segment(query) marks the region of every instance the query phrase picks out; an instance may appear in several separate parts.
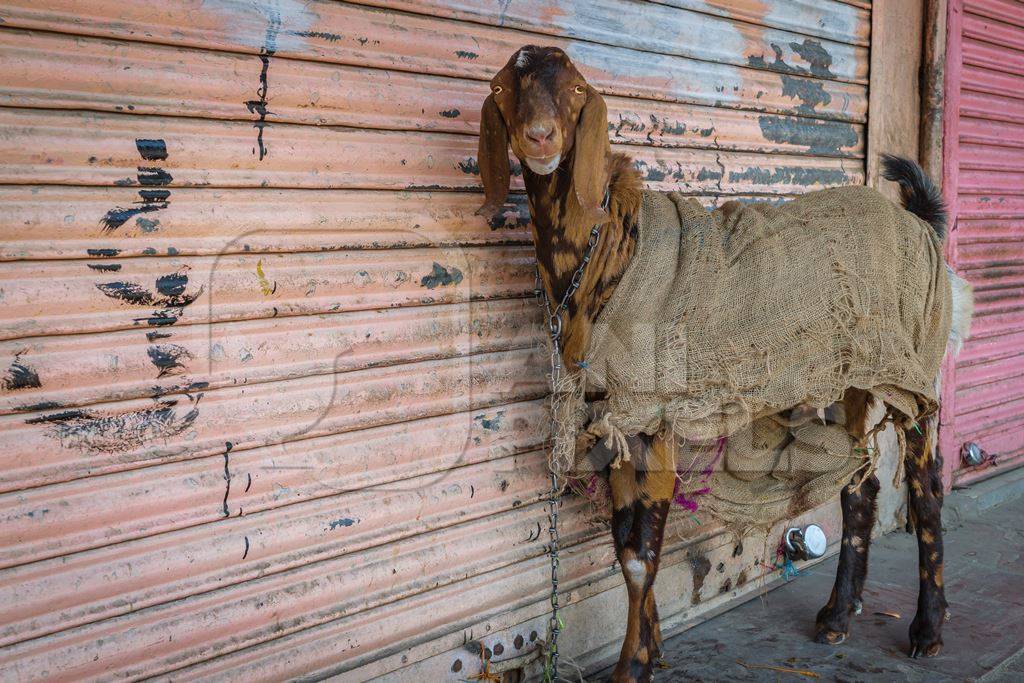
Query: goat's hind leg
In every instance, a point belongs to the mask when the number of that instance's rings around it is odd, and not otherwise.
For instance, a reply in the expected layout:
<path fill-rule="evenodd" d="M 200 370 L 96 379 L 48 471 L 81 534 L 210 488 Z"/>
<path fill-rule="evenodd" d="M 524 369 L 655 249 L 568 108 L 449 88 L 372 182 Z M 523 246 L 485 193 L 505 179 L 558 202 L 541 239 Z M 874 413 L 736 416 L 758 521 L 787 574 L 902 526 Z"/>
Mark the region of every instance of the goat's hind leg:
<path fill-rule="evenodd" d="M 627 627 L 618 662 L 611 679 L 617 683 L 647 681 L 653 678 L 653 667 L 661 658 L 661 636 L 653 588 L 659 565 L 664 529 L 675 481 L 675 470 L 671 450 L 660 437 L 631 439 L 632 459 L 610 473 L 613 507 L 612 530 L 616 553 L 625 579 L 628 599 Z"/>
<path fill-rule="evenodd" d="M 839 644 L 848 637 L 850 616 L 861 612 L 863 587 L 866 579 L 871 532 L 874 522 L 877 496 L 880 486 L 878 480 L 873 474 L 856 485 L 852 482 L 841 491 L 841 502 L 843 531 L 836 580 L 829 600 L 817 615 L 815 640 L 822 643 Z M 867 420 L 872 401 L 868 392 L 852 388 L 845 393 L 843 400 L 846 429 L 855 440 L 862 441 L 867 431 Z"/>
<path fill-rule="evenodd" d="M 910 627 L 910 654 L 913 658 L 938 655 L 943 645 L 941 634 L 947 607 L 943 582 L 943 547 L 941 517 L 943 490 L 941 475 L 942 460 L 933 456 L 928 429 L 923 433 L 915 428 L 906 430 L 906 467 L 909 492 L 910 509 L 916 530 L 919 558 L 919 591 L 917 611 Z"/>
<path fill-rule="evenodd" d="M 815 640 L 821 643 L 840 644 L 848 637 L 851 614 L 859 613 L 862 606 L 862 592 L 868 564 L 868 553 L 874 519 L 876 497 L 880 487 L 878 479 L 873 475 L 860 483 L 859 489 L 854 492 L 852 484 L 844 488 L 841 495 L 843 522 L 843 532 L 836 580 L 829 600 L 817 615 Z"/>

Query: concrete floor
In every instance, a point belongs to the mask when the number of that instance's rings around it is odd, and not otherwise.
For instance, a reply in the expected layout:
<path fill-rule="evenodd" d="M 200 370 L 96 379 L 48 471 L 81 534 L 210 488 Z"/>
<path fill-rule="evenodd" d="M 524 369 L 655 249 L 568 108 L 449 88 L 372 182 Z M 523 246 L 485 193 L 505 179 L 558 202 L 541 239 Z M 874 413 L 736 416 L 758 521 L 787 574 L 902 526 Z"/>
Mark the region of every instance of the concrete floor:
<path fill-rule="evenodd" d="M 1024 681 L 1024 498 L 1004 494 L 986 498 L 994 507 L 969 499 L 977 493 L 953 493 L 946 516 L 946 564 L 944 573 L 951 616 L 944 629 L 944 650 L 938 658 L 912 660 L 907 655 L 909 625 L 915 613 L 917 580 L 916 542 L 913 536 L 897 531 L 873 541 L 862 615 L 853 618 L 850 639 L 836 647 L 812 642 L 815 613 L 829 596 L 838 559 L 830 559 L 786 584 L 666 641 L 666 658 L 671 668 L 656 673 L 655 681 L 679 683 L 694 681 L 985 681 Z M 819 677 L 744 666 L 739 661 L 752 665 L 784 667 L 812 672 Z M 609 669 L 590 680 L 607 680 Z M 877 614 L 884 611 L 899 614 L 898 618 Z"/>

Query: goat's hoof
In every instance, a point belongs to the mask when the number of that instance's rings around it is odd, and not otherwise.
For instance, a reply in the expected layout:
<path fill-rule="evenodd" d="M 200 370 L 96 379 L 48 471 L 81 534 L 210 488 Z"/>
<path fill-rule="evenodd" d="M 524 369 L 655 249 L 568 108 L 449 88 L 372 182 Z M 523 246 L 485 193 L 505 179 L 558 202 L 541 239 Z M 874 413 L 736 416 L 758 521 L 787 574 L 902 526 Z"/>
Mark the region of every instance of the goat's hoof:
<path fill-rule="evenodd" d="M 940 654 L 943 644 L 941 636 L 933 633 L 926 633 L 927 629 L 917 629 L 917 633 L 912 627 L 910 638 L 910 657 L 916 659 L 922 657 L 934 657 Z"/>
<path fill-rule="evenodd" d="M 654 677 L 654 670 L 650 661 L 641 661 L 635 657 L 624 663 L 621 659 L 615 668 L 610 679 L 610 683 L 650 683 Z"/>
<path fill-rule="evenodd" d="M 912 642 L 909 656 L 915 659 L 922 657 L 934 657 L 940 654 L 943 644 L 941 640 L 928 643 L 916 643 Z"/>
<path fill-rule="evenodd" d="M 825 628 L 820 628 L 816 634 L 814 640 L 818 643 L 834 645 L 838 645 L 844 642 L 848 636 L 847 632 L 832 630 Z"/>
<path fill-rule="evenodd" d="M 941 636 L 941 626 L 944 620 L 943 615 L 931 620 L 923 619 L 916 615 L 909 628 L 910 649 L 909 653 L 911 658 L 928 657 L 934 657 L 940 654 L 943 644 Z"/>
<path fill-rule="evenodd" d="M 659 669 L 667 669 L 671 668 L 668 662 L 663 657 L 659 655 L 654 662 L 655 667 Z"/>

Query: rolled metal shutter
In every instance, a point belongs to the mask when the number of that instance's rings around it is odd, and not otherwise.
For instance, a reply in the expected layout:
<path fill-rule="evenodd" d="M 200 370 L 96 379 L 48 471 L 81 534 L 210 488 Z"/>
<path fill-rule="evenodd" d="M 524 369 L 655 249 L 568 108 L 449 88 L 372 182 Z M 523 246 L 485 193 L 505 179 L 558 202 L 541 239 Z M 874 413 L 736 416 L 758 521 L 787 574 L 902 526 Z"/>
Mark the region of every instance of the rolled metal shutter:
<path fill-rule="evenodd" d="M 476 640 L 495 663 L 530 653 L 546 635 L 545 380 L 527 212 L 520 195 L 518 218 L 491 225 L 472 215 L 479 202 L 475 136 L 487 79 L 524 43 L 561 45 L 608 100 L 612 142 L 635 156 L 649 188 L 682 190 L 709 201 L 733 197 L 776 200 L 826 186 L 863 182 L 870 3 L 851 0 L 573 2 L 201 0 L 12 0 L 0 9 L 0 301 L 0 520 L 0 670 L 16 679 L 142 678 L 272 680 L 295 677 L 462 679 L 482 668 Z M 607 533 L 585 500 L 568 497 L 562 507 L 564 652 L 585 658 L 613 645 L 623 606 Z M 680 622 L 752 588 L 767 549 L 738 546 L 684 514 L 674 516 L 660 581 L 665 623 Z"/>
<path fill-rule="evenodd" d="M 946 119 L 945 192 L 956 217 L 948 245 L 950 261 L 974 286 L 976 308 L 970 337 L 947 378 L 944 402 L 942 442 L 949 470 L 960 466 L 960 446 L 972 441 L 994 457 L 1000 467 L 1012 467 L 1024 462 L 1024 297 L 1024 72 L 1024 3 L 1013 0 L 954 0 L 950 6 Z M 991 462 L 980 468 L 968 468 L 955 473 L 960 482 L 991 473 Z"/>

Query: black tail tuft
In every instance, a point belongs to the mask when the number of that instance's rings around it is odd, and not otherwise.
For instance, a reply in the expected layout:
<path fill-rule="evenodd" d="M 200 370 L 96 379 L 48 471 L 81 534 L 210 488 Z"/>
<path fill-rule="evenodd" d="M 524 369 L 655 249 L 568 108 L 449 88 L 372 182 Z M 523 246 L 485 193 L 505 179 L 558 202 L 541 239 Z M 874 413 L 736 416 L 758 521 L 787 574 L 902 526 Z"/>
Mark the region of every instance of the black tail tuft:
<path fill-rule="evenodd" d="M 883 178 L 900 183 L 902 200 L 905 209 L 930 224 L 938 237 L 942 239 L 945 234 L 947 222 L 947 208 L 939 191 L 917 163 L 908 159 L 887 154 L 883 154 L 881 158 L 883 166 Z"/>

